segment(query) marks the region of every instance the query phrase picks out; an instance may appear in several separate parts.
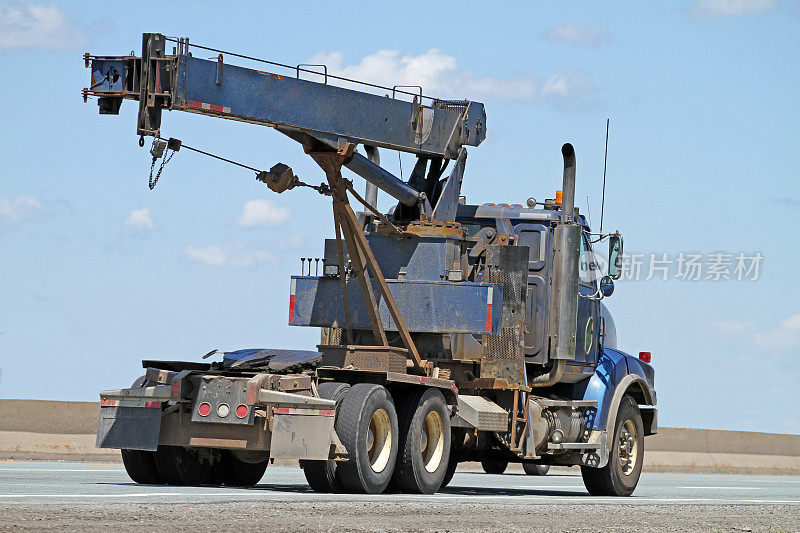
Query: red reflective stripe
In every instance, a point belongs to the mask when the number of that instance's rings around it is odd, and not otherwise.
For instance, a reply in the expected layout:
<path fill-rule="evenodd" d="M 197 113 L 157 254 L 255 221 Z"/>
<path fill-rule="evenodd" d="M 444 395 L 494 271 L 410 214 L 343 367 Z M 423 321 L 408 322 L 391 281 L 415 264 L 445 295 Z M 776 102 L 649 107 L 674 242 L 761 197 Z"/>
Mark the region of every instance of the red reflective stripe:
<path fill-rule="evenodd" d="M 327 416 L 334 416 L 335 414 L 335 410 L 320 410 L 319 413 L 320 415 Z"/>
<path fill-rule="evenodd" d="M 290 295 L 289 310 L 289 322 L 292 323 L 294 322 L 295 308 L 295 295 L 291 294 L 293 295 Z"/>
<path fill-rule="evenodd" d="M 161 402 L 159 401 L 146 401 L 145 403 L 145 407 L 150 408 L 160 408 L 161 406 Z"/>
<path fill-rule="evenodd" d="M 275 408 L 273 411 L 274 414 L 289 414 L 290 410 L 289 408 Z"/>
<path fill-rule="evenodd" d="M 118 404 L 119 403 L 115 400 L 101 400 L 100 404 L 102 408 L 103 407 L 117 406 Z"/>
<path fill-rule="evenodd" d="M 172 388 L 171 397 L 174 399 L 180 399 L 181 393 L 181 388 L 180 381 L 176 381 L 172 383 Z"/>
<path fill-rule="evenodd" d="M 486 320 L 486 330 L 487 332 L 491 332 L 492 312 L 492 305 L 491 303 L 487 303 Z"/>
<path fill-rule="evenodd" d="M 191 101 L 186 101 L 187 106 L 189 107 L 198 108 L 202 108 L 202 104 L 201 102 Z"/>
<path fill-rule="evenodd" d="M 254 386 L 250 386 L 249 388 L 248 386 L 247 399 L 247 403 L 251 404 L 255 403 L 255 393 Z"/>

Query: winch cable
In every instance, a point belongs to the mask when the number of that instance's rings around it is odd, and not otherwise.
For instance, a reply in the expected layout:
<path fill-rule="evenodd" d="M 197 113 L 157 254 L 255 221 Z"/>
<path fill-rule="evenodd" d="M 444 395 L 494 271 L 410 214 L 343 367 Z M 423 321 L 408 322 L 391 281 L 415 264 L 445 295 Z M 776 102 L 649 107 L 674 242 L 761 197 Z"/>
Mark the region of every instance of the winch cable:
<path fill-rule="evenodd" d="M 220 160 L 224 162 L 244 168 L 253 172 L 258 175 L 265 171 L 256 168 L 197 148 L 184 144 L 181 140 L 173 138 L 165 139 L 159 136 L 155 136 L 151 150 L 153 157 L 150 173 L 150 177 L 148 185 L 151 190 L 155 187 L 160 177 L 165 165 L 169 162 L 176 152 L 183 148 Z M 311 185 L 303 182 L 298 179 L 295 185 L 312 189 L 323 195 L 330 195 L 330 190 L 327 184 L 323 183 L 317 186 Z M 153 172 L 156 162 L 160 158 L 164 158 L 154 179 Z M 157 145 L 160 141 L 161 145 Z"/>

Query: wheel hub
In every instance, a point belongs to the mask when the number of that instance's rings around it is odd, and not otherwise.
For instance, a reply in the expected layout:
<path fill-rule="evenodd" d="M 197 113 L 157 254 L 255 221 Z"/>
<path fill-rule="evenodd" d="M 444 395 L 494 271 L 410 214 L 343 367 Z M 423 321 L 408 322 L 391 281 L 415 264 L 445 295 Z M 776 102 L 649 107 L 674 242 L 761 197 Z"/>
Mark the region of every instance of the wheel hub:
<path fill-rule="evenodd" d="M 620 468 L 623 474 L 627 476 L 631 475 L 636 466 L 638 454 L 638 443 L 636 426 L 631 419 L 625 421 L 620 430 L 618 441 L 617 452 Z"/>

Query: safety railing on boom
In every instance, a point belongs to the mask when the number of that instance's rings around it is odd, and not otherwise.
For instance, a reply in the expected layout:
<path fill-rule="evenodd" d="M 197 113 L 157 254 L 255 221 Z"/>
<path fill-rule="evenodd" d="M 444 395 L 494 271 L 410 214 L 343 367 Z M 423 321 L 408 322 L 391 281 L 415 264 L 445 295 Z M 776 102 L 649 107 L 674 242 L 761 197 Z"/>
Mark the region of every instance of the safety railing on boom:
<path fill-rule="evenodd" d="M 463 145 L 478 146 L 486 135 L 486 118 L 483 105 L 477 102 L 439 100 L 401 86 L 389 87 L 348 78 L 307 68 L 312 65 L 290 65 L 225 51 L 158 34 L 143 34 L 142 56 L 83 56 L 92 73 L 92 85 L 83 91 L 84 98 L 98 96 L 101 114 L 117 114 L 123 99 L 139 100 L 138 132 L 139 136 L 159 136 L 162 110 L 179 110 L 274 127 L 304 144 L 322 143 L 338 150 L 346 143 L 370 145 L 425 156 L 455 159 Z M 295 75 L 283 75 L 224 63 L 226 55 L 288 69 Z M 384 96 L 333 85 L 330 80 L 388 91 Z M 218 53 L 217 58 L 212 60 L 193 57 L 189 49 L 196 49 Z M 322 82 L 300 79 L 300 72 L 322 77 Z M 404 95 L 412 97 L 411 102 L 388 96 L 389 90 L 393 96 Z M 166 54 L 168 42 L 177 44 L 170 56 Z"/>

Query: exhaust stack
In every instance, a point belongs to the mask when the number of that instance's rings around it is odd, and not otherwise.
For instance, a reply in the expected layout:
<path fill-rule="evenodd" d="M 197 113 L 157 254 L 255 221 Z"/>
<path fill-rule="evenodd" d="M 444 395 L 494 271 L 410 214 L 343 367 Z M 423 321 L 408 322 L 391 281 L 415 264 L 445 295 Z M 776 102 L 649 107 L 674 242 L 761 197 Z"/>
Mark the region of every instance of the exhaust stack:
<path fill-rule="evenodd" d="M 561 219 L 554 232 L 555 244 L 553 265 L 551 299 L 549 323 L 550 339 L 550 358 L 556 360 L 575 360 L 576 346 L 580 244 L 581 234 L 581 226 L 575 223 L 574 208 L 576 165 L 575 153 L 572 145 L 566 142 L 562 147 L 562 154 L 564 162 Z M 562 369 L 564 364 L 558 364 Z"/>

